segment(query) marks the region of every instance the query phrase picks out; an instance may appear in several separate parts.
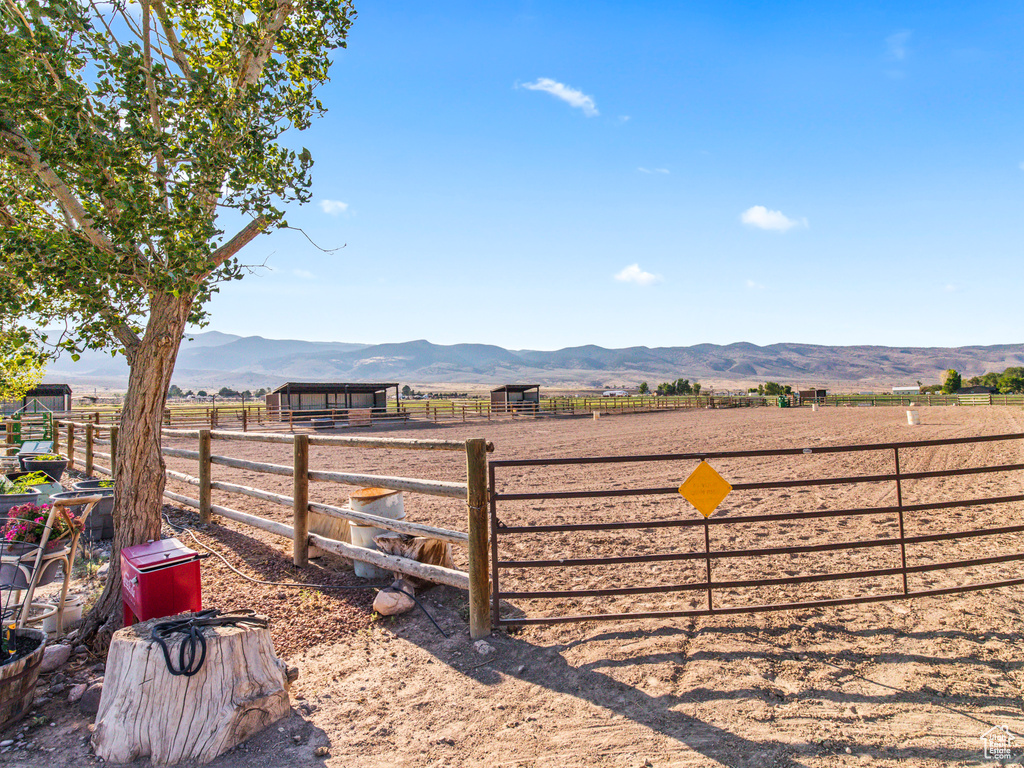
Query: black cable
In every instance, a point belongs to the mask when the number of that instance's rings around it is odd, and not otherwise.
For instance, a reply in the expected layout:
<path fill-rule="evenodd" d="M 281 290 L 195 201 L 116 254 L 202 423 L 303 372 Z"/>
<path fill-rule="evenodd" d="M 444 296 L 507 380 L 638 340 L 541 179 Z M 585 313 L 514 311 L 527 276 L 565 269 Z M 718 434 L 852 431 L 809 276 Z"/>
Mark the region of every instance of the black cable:
<path fill-rule="evenodd" d="M 151 637 L 162 649 L 167 668 L 171 675 L 190 677 L 198 673 L 204 664 L 207 653 L 207 641 L 202 631 L 204 627 L 237 626 L 242 625 L 263 628 L 268 627 L 268 620 L 253 615 L 253 611 L 246 609 L 225 614 L 216 609 L 207 609 L 195 613 L 187 618 L 164 622 L 154 625 L 151 632 Z M 186 635 L 179 646 L 178 670 L 172 663 L 167 643 L 176 634 Z M 198 646 L 200 653 L 197 660 L 196 653 Z"/>

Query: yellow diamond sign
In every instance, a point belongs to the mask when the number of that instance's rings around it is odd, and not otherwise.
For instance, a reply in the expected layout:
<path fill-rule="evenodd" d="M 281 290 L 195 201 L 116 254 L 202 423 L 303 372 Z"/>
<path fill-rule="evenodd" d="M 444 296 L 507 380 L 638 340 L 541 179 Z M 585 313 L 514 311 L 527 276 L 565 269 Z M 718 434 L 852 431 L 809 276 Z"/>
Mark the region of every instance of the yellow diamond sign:
<path fill-rule="evenodd" d="M 705 461 L 701 461 L 697 467 L 678 489 L 679 493 L 699 511 L 705 518 L 709 517 L 732 490 L 732 486 Z"/>

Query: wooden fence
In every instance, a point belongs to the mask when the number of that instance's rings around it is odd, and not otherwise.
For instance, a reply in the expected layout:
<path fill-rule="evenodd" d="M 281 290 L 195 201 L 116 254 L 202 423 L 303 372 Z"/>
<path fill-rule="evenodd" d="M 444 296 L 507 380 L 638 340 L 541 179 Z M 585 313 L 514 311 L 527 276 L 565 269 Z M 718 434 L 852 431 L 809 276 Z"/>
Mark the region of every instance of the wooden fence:
<path fill-rule="evenodd" d="M 163 447 L 163 455 L 198 461 L 197 476 L 168 469 L 166 477 L 197 487 L 197 499 L 167 490 L 164 497 L 198 510 L 203 523 L 213 522 L 215 515 L 292 540 L 293 564 L 305 567 L 310 546 L 389 570 L 468 590 L 470 607 L 470 629 L 473 640 L 490 633 L 487 511 L 487 454 L 494 446 L 482 439 L 459 441 L 422 440 L 294 434 L 251 433 L 203 428 L 198 430 L 164 430 L 165 437 L 196 439 L 197 450 Z M 467 505 L 468 532 L 455 531 L 376 516 L 344 507 L 309 501 L 309 482 L 328 482 L 463 499 Z M 467 482 L 452 482 L 403 477 L 310 470 L 309 465 L 309 446 L 465 452 Z M 309 532 L 309 512 L 402 533 L 438 539 L 468 548 L 468 568 L 465 572 L 379 552 Z M 69 465 L 86 473 L 112 475 L 110 467 L 95 462 L 104 458 L 112 467 L 117 450 L 118 425 L 62 421 L 55 450 L 61 450 L 60 431 Z M 214 441 L 291 444 L 293 461 L 290 466 L 251 461 L 212 453 Z M 292 496 L 213 479 L 214 464 L 292 478 Z M 211 503 L 213 489 L 283 505 L 292 509 L 291 525 Z M 98 451 L 97 446 L 109 446 L 109 452 Z M 84 459 L 79 463 L 78 450 L 84 450 Z"/>

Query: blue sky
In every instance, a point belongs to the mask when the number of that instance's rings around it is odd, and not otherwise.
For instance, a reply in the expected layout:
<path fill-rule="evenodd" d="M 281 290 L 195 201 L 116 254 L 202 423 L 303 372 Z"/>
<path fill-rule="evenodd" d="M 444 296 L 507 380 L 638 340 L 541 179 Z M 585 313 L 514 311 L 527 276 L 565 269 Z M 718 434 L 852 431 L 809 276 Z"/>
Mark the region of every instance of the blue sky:
<path fill-rule="evenodd" d="M 1022 342 L 1020 295 L 1024 273 L 1024 5 L 1013 3 L 457 2 L 414 3 L 398 0 L 357 5 L 358 17 L 319 97 L 330 111 L 308 131 L 289 138 L 314 154 L 314 203 L 290 210 L 288 220 L 334 254 L 320 253 L 297 232 L 275 232 L 243 250 L 243 261 L 273 268 L 224 287 L 212 304 L 212 329 L 244 335 L 376 343 L 425 338 L 437 343 L 479 342 L 514 348 L 552 349 L 579 344 L 664 346 L 736 342 L 948 346 Z"/>

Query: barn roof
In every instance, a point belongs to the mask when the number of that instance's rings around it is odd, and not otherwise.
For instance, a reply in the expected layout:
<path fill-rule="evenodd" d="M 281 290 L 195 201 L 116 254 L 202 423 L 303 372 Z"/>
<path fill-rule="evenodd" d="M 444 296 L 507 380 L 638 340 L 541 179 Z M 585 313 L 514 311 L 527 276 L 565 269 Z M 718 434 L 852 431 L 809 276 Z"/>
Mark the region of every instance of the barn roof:
<path fill-rule="evenodd" d="M 37 396 L 45 396 L 72 395 L 72 390 L 68 384 L 40 384 L 26 392 L 26 397 Z"/>
<path fill-rule="evenodd" d="M 342 383 L 336 382 L 322 383 L 300 382 L 288 382 L 274 389 L 272 393 L 290 392 L 296 394 L 343 393 L 372 393 L 398 387 L 399 383 L 377 383 L 355 382 Z"/>
<path fill-rule="evenodd" d="M 501 392 L 524 392 L 533 389 L 539 389 L 540 385 L 538 384 L 506 384 L 491 390 L 492 393 Z"/>

